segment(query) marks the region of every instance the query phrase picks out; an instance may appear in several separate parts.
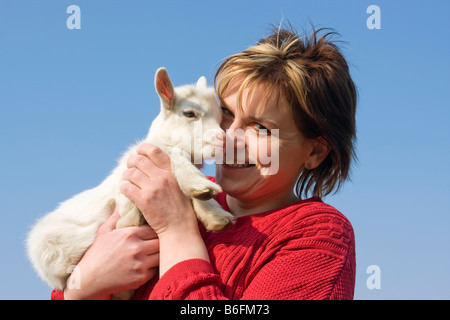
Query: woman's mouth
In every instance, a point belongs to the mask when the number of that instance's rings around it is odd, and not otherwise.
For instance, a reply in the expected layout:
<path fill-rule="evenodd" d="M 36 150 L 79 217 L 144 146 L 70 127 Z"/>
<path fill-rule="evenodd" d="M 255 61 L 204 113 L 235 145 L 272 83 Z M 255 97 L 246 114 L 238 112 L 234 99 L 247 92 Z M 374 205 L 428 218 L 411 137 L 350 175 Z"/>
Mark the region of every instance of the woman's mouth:
<path fill-rule="evenodd" d="M 255 166 L 255 164 L 224 164 L 222 165 L 227 166 L 229 167 L 238 169 L 243 168 L 247 168 Z"/>

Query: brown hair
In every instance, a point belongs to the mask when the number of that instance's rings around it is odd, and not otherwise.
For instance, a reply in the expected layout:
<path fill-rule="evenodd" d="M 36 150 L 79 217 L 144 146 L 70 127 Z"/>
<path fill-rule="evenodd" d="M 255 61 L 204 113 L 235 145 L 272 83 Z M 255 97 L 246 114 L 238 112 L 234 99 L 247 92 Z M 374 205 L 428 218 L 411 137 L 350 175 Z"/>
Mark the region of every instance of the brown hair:
<path fill-rule="evenodd" d="M 299 36 L 290 26 L 290 29 L 277 29 L 268 37 L 260 40 L 257 45 L 251 47 L 244 51 L 231 56 L 222 63 L 217 72 L 214 81 L 218 97 L 220 101 L 232 79 L 238 75 L 243 76 L 238 95 L 240 102 L 244 88 L 249 88 L 248 98 L 253 90 L 259 84 L 267 85 L 267 95 L 275 93 L 282 96 L 290 105 L 298 129 L 308 138 L 314 139 L 321 137 L 329 143 L 331 150 L 325 160 L 315 169 L 303 169 L 297 182 L 296 189 L 298 197 L 311 191 L 313 196 L 324 196 L 339 188 L 342 182 L 348 178 L 352 159 L 356 158 L 353 144 L 356 138 L 355 117 L 357 98 L 356 89 L 349 72 L 348 64 L 336 44 L 329 39 L 336 32 L 326 32 L 323 36 L 319 36 L 325 29 L 313 30 L 311 36 Z"/>

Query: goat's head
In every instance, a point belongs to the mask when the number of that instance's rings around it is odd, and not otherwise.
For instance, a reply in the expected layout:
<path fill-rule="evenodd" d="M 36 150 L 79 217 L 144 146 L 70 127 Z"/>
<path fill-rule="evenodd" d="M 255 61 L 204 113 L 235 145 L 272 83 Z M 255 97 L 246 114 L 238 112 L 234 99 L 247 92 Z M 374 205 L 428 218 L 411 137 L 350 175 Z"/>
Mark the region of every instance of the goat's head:
<path fill-rule="evenodd" d="M 206 79 L 201 76 L 195 85 L 186 85 L 174 88 L 168 74 L 166 68 L 159 68 L 155 75 L 155 87 L 161 101 L 161 111 L 158 117 L 152 126 L 152 131 L 165 145 L 181 149 L 191 155 L 191 160 L 196 164 L 201 165 L 202 160 L 214 157 L 214 149 L 212 145 L 215 139 L 220 139 L 224 132 L 220 127 L 221 116 L 221 112 L 215 97 L 214 89 L 207 86 Z"/>

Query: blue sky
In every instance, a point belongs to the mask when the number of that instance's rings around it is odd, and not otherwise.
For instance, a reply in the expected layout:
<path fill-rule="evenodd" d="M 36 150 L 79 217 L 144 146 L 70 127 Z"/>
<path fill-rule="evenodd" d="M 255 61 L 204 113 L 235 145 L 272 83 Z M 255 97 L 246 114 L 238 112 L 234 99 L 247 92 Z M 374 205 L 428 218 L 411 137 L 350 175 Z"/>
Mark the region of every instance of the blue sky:
<path fill-rule="evenodd" d="M 268 33 L 270 24 L 278 25 L 282 17 L 300 30 L 311 22 L 317 26 L 334 28 L 345 42 L 342 49 L 350 64 L 352 76 L 358 87 L 359 101 L 357 116 L 358 138 L 357 148 L 359 160 L 353 167 L 352 181 L 347 183 L 338 194 L 323 199 L 347 215 L 355 228 L 357 263 L 356 299 L 450 299 L 450 168 L 450 107 L 448 101 L 450 65 L 450 48 L 448 32 L 449 1 L 320 0 L 316 1 L 185 1 L 177 0 L 163 1 L 1 0 L 0 8 L 0 212 L 3 220 L 0 226 L 0 299 L 50 299 L 50 288 L 38 278 L 26 258 L 23 243 L 27 232 L 38 217 L 54 209 L 58 203 L 83 190 L 95 186 L 104 179 L 127 146 L 142 138 L 159 110 L 159 102 L 153 86 L 154 73 L 158 67 L 166 66 L 175 85 L 195 82 L 203 74 L 210 83 L 220 61 L 229 55 L 243 50 Z M 68 5 L 77 4 L 81 10 L 81 30 L 69 30 L 66 25 Z M 368 30 L 366 8 L 374 3 L 381 8 L 381 29 Z M 366 285 L 369 265 L 378 265 L 381 272 L 381 288 L 370 290 Z"/>

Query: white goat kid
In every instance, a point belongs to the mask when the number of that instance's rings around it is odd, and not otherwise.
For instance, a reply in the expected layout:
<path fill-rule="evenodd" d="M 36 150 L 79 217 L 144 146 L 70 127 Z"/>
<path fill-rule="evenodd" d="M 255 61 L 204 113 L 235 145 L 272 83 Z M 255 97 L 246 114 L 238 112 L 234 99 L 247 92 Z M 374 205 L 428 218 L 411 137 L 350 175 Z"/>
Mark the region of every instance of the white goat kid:
<path fill-rule="evenodd" d="M 117 224 L 118 228 L 144 224 L 145 220 L 136 205 L 119 191 L 123 173 L 127 168 L 127 159 L 134 154 L 141 143 L 151 143 L 166 151 L 171 160 L 173 174 L 177 180 L 182 191 L 192 198 L 192 204 L 197 216 L 209 231 L 220 231 L 232 223 L 233 216 L 222 209 L 218 203 L 212 198 L 221 191 L 221 187 L 207 179 L 193 163 L 193 159 L 204 159 L 213 156 L 213 148 L 210 142 L 219 135 L 224 135 L 220 127 L 221 113 L 214 96 L 214 89 L 206 87 L 206 79 L 202 76 L 195 85 L 185 85 L 174 89 L 167 72 L 164 68 L 159 68 L 155 76 L 155 87 L 161 101 L 161 110 L 159 115 L 155 118 L 145 139 L 128 150 L 119 161 L 118 165 L 106 179 L 97 187 L 87 190 L 60 204 L 57 209 L 41 218 L 32 229 L 27 240 L 28 255 L 39 275 L 51 286 L 59 290 L 64 290 L 69 275 L 84 253 L 94 240 L 98 227 L 106 221 L 116 206 L 121 216 Z"/>

